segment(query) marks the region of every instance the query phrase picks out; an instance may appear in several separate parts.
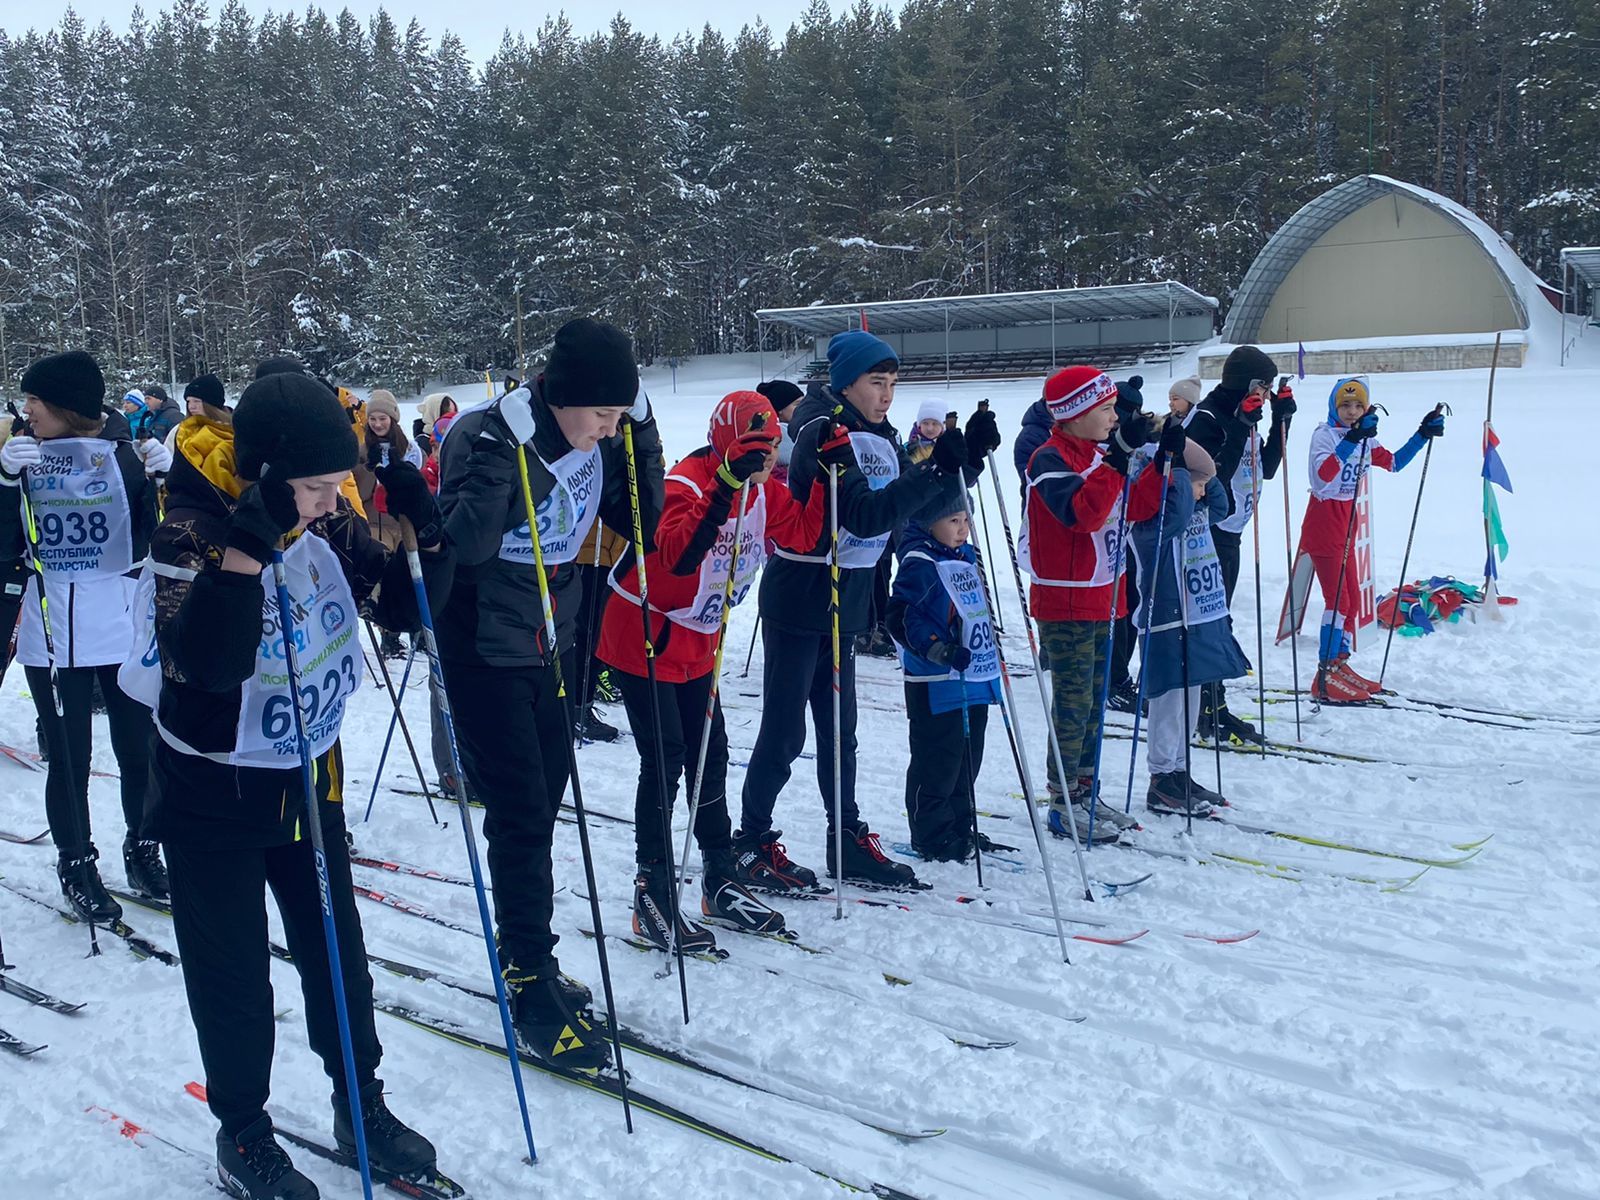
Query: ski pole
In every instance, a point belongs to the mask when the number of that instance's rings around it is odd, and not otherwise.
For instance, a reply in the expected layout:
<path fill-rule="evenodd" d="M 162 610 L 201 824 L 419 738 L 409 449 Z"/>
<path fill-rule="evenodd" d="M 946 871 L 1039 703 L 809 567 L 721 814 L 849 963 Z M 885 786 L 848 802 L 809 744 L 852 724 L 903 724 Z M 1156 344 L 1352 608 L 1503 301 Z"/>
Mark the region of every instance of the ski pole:
<path fill-rule="evenodd" d="M 839 584 L 840 576 L 839 552 L 838 484 L 839 467 L 829 466 L 830 572 L 830 607 L 832 667 L 833 813 L 835 860 L 836 904 L 835 921 L 844 919 L 843 901 L 845 884 L 843 857 L 842 800 L 841 694 L 841 650 Z"/>
<path fill-rule="evenodd" d="M 443 666 L 439 655 L 430 601 L 427 592 L 414 529 L 408 518 L 400 516 L 402 541 L 422 628 L 421 639 L 428 662 L 430 677 L 449 745 L 451 768 L 456 780 L 455 801 L 464 840 L 500 1018 L 530 1163 L 537 1163 L 537 1159 L 514 1028 L 489 904 L 467 794 L 466 779 L 459 751 Z"/>
<path fill-rule="evenodd" d="M 1425 450 L 1421 475 L 1401 568 L 1400 579 L 1398 583 L 1378 683 L 1381 690 L 1383 684 L 1396 627 L 1399 623 L 1400 595 L 1404 587 L 1417 523 L 1420 513 L 1420 506 L 1427 477 L 1433 443 L 1433 438 L 1428 438 Z M 1429 419 L 1449 411 L 1449 406 L 1441 401 L 1434 409 Z"/>
<path fill-rule="evenodd" d="M 988 561 L 993 562 L 991 529 L 980 480 L 975 486 L 978 499 L 978 514 L 982 520 L 984 536 L 984 558 Z M 1005 632 L 1001 610 L 997 607 L 993 614 L 995 632 L 999 636 L 1004 636 Z M 986 398 L 978 403 L 978 411 L 983 412 L 989 411 L 989 400 Z"/>
<path fill-rule="evenodd" d="M 401 693 L 397 695 L 385 660 L 381 652 L 377 635 L 371 622 L 366 620 L 365 625 L 378 662 L 381 675 L 390 699 L 419 782 L 434 822 L 438 825 L 438 819 L 423 769 L 402 710 L 403 686 Z M 377 782 L 375 778 L 374 785 L 374 796 Z"/>
<path fill-rule="evenodd" d="M 586 809 L 583 799 L 575 742 L 570 735 L 563 739 L 566 746 L 575 812 L 594 929 L 598 962 L 607 1009 L 607 1023 L 612 1043 L 627 1132 L 633 1133 L 631 1104 L 623 1062 L 614 995 L 590 840 Z M 549 581 L 545 568 L 536 510 L 532 495 L 525 446 L 518 445 L 519 479 L 534 557 L 546 638 L 559 699 L 563 704 L 569 730 L 573 719 L 572 699 L 566 688 L 559 657 L 557 632 Z M 624 425 L 625 436 L 631 441 L 630 426 Z M 460 791 L 461 803 L 465 803 L 464 788 Z M 627 461 L 632 463 L 631 446 Z"/>
<path fill-rule="evenodd" d="M 1175 573 L 1175 580 L 1180 584 L 1177 596 L 1180 621 L 1181 679 L 1184 728 L 1183 746 L 1184 760 L 1184 793 L 1186 824 L 1186 836 L 1192 836 L 1193 805 L 1192 754 L 1190 730 L 1192 717 L 1190 695 L 1189 629 L 1187 610 L 1187 591 L 1186 580 L 1179 579 Z M 1220 740 L 1216 740 L 1217 754 L 1220 762 Z M 1175 560 L 1175 572 L 1181 564 Z"/>
<path fill-rule="evenodd" d="M 1140 671 L 1135 702 L 1129 772 L 1125 802 L 1125 813 L 1130 813 L 1139 738 L 1139 731 L 1143 710 L 1149 663 L 1149 646 L 1153 623 L 1154 603 L 1160 580 L 1168 494 L 1173 466 L 1172 458 L 1168 458 L 1163 465 L 1160 509 L 1157 514 L 1156 537 L 1152 554 L 1152 570 L 1147 573 L 1148 594 L 1144 599 L 1143 639 L 1140 650 Z M 1178 564 L 1174 562 L 1175 590 L 1180 607 L 1184 602 L 1183 582 L 1178 576 Z"/>
<path fill-rule="evenodd" d="M 715 647 L 712 677 L 705 711 L 689 803 L 688 824 L 684 834 L 683 849 L 678 859 L 685 873 L 691 843 L 701 802 L 701 794 L 713 723 L 719 699 L 722 663 L 740 556 L 742 529 L 749 503 L 750 485 L 748 481 L 741 490 L 740 504 L 736 514 L 728 576 L 724 586 L 723 601 Z M 680 874 L 674 881 L 674 912 L 681 911 L 683 878 Z M 677 927 L 674 923 L 671 936 L 673 953 L 682 953 L 677 944 Z"/>
<path fill-rule="evenodd" d="M 1124 567 L 1128 500 L 1132 480 L 1130 476 L 1125 478 L 1121 494 L 1111 588 L 1112 605 L 1105 650 L 1105 670 L 1098 698 L 1099 721 L 1096 736 L 1089 816 L 1086 838 L 1087 845 L 1092 849 L 1097 810 L 1099 802 L 1101 761 L 1110 686 L 1111 661 L 1114 656 L 1117 597 Z"/>
<path fill-rule="evenodd" d="M 1254 583 L 1257 632 L 1257 656 L 1255 667 L 1258 683 L 1258 707 L 1260 718 L 1260 751 L 1263 758 L 1267 754 L 1267 730 L 1264 667 L 1264 636 L 1261 566 L 1259 492 L 1262 463 L 1261 446 L 1258 427 L 1251 426 L 1252 474 L 1251 478 L 1252 492 L 1251 524 L 1253 537 Z M 1219 740 L 1217 744 L 1218 791 L 1221 792 L 1221 751 Z"/>
<path fill-rule="evenodd" d="M 660 712 L 654 640 L 650 628 L 649 594 L 636 455 L 630 418 L 623 424 L 623 433 L 635 560 L 643 635 L 656 773 L 658 807 L 671 899 L 668 916 L 670 922 L 669 951 L 663 970 L 670 975 L 674 959 L 677 963 L 683 1019 L 686 1025 L 690 1018 L 682 948 L 676 935 L 679 922 L 677 872 L 672 849 L 671 816 L 672 800 L 666 775 L 666 759 Z"/>
<path fill-rule="evenodd" d="M 42 633 L 48 661 L 51 698 L 59 747 L 60 767 L 72 818 L 72 835 L 75 847 L 82 847 L 90 840 L 78 807 L 72 759 L 48 604 L 45 569 L 39 553 L 40 535 L 30 497 L 31 476 L 28 468 L 22 468 L 18 482 L 18 493 L 26 546 L 36 578 Z M 91 943 L 91 957 L 99 955 L 96 923 L 85 916 Z M 52 755 L 51 770 L 55 769 L 57 755 Z"/>
<path fill-rule="evenodd" d="M 1050 698 L 1047 692 L 1037 638 L 1018 559 L 1003 490 L 999 486 L 994 457 L 992 451 L 986 457 L 987 467 L 996 484 L 994 489 L 1016 589 L 1027 635 L 1032 665 L 1044 714 L 1049 743 L 1064 795 L 1067 786 Z M 1054 886 L 1050 878 L 1049 861 L 1034 809 L 1034 795 L 1019 741 L 1019 771 L 1024 777 L 1024 789 L 1027 807 L 1046 867 L 1046 874 L 1054 905 Z M 1085 900 L 1092 903 L 1094 899 L 1085 864 L 1083 842 L 1077 827 L 1076 817 L 1069 802 L 1066 807 L 1075 857 Z M 1012 691 L 1003 653 L 1001 657 L 1003 693 L 1009 703 L 1012 698 Z M 1064 938 L 1058 915 L 1058 934 L 1063 944 L 1063 960 L 1066 961 Z"/>
<path fill-rule="evenodd" d="M 740 679 L 747 678 L 753 658 L 753 653 L 759 632 L 761 617 L 759 610 L 753 627 L 745 664 Z"/>
<path fill-rule="evenodd" d="M 960 674 L 963 751 L 962 761 L 970 813 L 977 887 L 981 890 L 985 887 L 983 880 L 981 854 L 981 841 L 978 823 L 978 812 L 976 803 L 974 775 L 971 752 L 971 731 L 969 709 L 966 692 L 966 674 L 963 669 Z"/>
<path fill-rule="evenodd" d="M 362 823 L 369 821 L 387 757 L 398 722 L 401 710 L 400 702 L 396 702 L 390 719 L 373 780 L 368 804 L 362 819 Z M 416 640 L 413 640 L 402 675 L 399 691 L 399 700 L 403 701 L 417 649 Z M 431 796 L 429 800 L 431 810 Z"/>
<path fill-rule="evenodd" d="M 1286 557 L 1286 575 L 1288 591 L 1288 618 L 1290 626 L 1290 636 L 1296 732 L 1296 743 L 1302 742 L 1301 716 L 1298 665 L 1298 623 L 1294 609 L 1294 555 L 1292 547 L 1290 486 L 1288 475 L 1288 460 L 1286 451 L 1280 463 L 1283 484 L 1283 495 L 1285 519 L 1284 534 Z M 1286 447 L 1289 420 L 1285 417 L 1280 423 L 1280 443 Z M 1265 738 L 1265 727 L 1261 732 Z"/>
<path fill-rule="evenodd" d="M 372 1180 L 353 1047 L 337 930 L 335 925 L 328 864 L 311 751 L 301 704 L 300 674 L 295 639 L 294 610 L 288 588 L 283 552 L 275 546 L 272 552 L 272 570 L 279 613 L 289 691 L 300 764 L 301 785 L 305 793 L 306 814 L 313 851 L 324 937 L 326 946 L 350 1114 L 355 1138 L 358 1164 L 365 1200 L 372 1200 Z"/>

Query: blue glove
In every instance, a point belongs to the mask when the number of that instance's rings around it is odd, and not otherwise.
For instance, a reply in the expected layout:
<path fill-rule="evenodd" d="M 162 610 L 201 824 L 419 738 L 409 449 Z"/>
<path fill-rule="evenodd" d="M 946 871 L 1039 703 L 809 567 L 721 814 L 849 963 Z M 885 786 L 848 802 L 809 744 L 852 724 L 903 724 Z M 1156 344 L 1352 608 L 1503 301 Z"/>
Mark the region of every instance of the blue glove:
<path fill-rule="evenodd" d="M 1373 438 L 1377 435 L 1378 427 L 1378 416 L 1375 409 L 1369 409 L 1357 423 L 1346 434 L 1344 440 L 1348 442 L 1354 443 Z"/>

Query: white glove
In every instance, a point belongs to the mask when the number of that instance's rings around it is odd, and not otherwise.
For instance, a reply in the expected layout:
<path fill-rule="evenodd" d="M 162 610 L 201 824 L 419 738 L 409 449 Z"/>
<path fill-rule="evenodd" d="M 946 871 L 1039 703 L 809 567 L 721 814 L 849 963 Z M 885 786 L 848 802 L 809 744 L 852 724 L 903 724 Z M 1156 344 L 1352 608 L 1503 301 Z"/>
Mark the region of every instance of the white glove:
<path fill-rule="evenodd" d="M 0 449 L 0 470 L 13 481 L 18 478 L 22 469 L 40 464 L 42 455 L 38 441 L 32 437 L 24 435 L 17 435 L 10 438 Z"/>
<path fill-rule="evenodd" d="M 163 442 L 152 438 L 142 442 L 134 442 L 134 449 L 142 461 L 147 475 L 155 475 L 165 473 L 172 467 L 173 455 Z"/>
<path fill-rule="evenodd" d="M 650 416 L 650 409 L 649 398 L 641 384 L 634 405 L 628 410 L 627 416 L 636 424 L 644 423 Z"/>
<path fill-rule="evenodd" d="M 498 413 L 518 445 L 530 442 L 536 432 L 531 403 L 532 397 L 528 388 L 523 386 L 501 397 L 497 404 Z"/>

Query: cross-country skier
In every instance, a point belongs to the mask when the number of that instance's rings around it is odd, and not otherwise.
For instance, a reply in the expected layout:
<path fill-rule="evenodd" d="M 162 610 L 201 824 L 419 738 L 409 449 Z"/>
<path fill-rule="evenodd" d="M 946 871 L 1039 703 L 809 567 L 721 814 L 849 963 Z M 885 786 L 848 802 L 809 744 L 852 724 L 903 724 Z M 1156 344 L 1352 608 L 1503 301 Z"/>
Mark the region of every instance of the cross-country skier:
<path fill-rule="evenodd" d="M 830 609 L 830 533 L 826 523 L 814 546 L 804 553 L 781 549 L 763 574 L 759 595 L 764 662 L 762 720 L 743 787 L 741 824 L 735 843 L 741 880 L 751 887 L 778 892 L 815 889 L 816 873 L 789 860 L 771 821 L 776 800 L 805 744 L 805 714 L 810 707 L 816 736 L 817 779 L 830 829 L 826 852 L 830 874 L 888 886 L 907 886 L 916 880 L 910 867 L 889 861 L 857 808 L 855 796 L 856 724 L 854 636 L 866 629 L 873 576 L 892 531 L 937 496 L 940 476 L 976 473 L 999 438 L 991 414 L 978 413 L 969 422 L 971 444 L 959 429 L 945 432 L 928 462 L 910 464 L 888 415 L 898 374 L 899 358 L 884 341 L 864 331 L 848 331 L 829 341 L 829 383 L 814 386 L 791 420 L 795 443 L 787 482 L 796 499 L 809 503 L 813 487 L 828 491 L 830 468 L 839 468 L 840 772 L 844 862 L 835 864 L 832 707 L 834 679 Z"/>
<path fill-rule="evenodd" d="M 654 701 L 660 719 L 668 801 L 675 798 L 681 776 L 690 802 L 713 677 L 718 633 L 724 628 L 723 602 L 732 559 L 735 525 L 739 526 L 738 566 L 731 600 L 740 603 L 763 565 L 768 540 L 809 551 L 819 538 L 825 513 L 825 493 L 815 488 L 805 506 L 772 477 L 779 437 L 778 414 L 765 396 L 746 391 L 729 394 L 714 408 L 707 443 L 674 466 L 666 477 L 665 503 L 646 566 L 657 684 Z M 613 667 L 641 762 L 634 809 L 638 871 L 634 895 L 634 930 L 664 949 L 669 945 L 672 882 L 663 830 L 652 713 L 633 552 L 628 550 L 611 578 L 616 597 L 605 609 L 598 657 Z M 694 832 L 703 856 L 700 914 L 711 923 L 753 932 L 782 932 L 782 915 L 756 899 L 737 878 L 726 792 L 728 744 L 719 697 L 714 711 Z M 685 951 L 714 947 L 712 933 L 685 920 L 677 934 Z"/>
<path fill-rule="evenodd" d="M 1327 703 L 1362 703 L 1377 693 L 1377 683 L 1356 673 L 1348 663 L 1360 608 L 1360 591 L 1351 518 L 1361 480 L 1369 466 L 1395 472 L 1403 470 L 1428 441 L 1444 433 L 1444 415 L 1431 411 L 1400 449 L 1392 453 L 1377 443 L 1378 417 L 1372 406 L 1369 384 L 1365 377 L 1348 377 L 1337 380 L 1329 396 L 1327 421 L 1314 429 L 1309 447 L 1311 496 L 1303 518 L 1300 549 L 1311 557 L 1326 605 L 1319 640 L 1319 668 L 1311 690 L 1314 699 Z"/>
<path fill-rule="evenodd" d="M 346 855 L 329 853 L 327 886 L 340 948 L 357 1078 L 346 1078 L 338 1033 L 293 711 L 271 561 L 280 541 L 298 616 L 299 689 L 327 846 L 344 847 L 343 762 L 338 740 L 346 701 L 364 675 L 356 606 L 372 597 L 380 623 L 414 631 L 418 619 L 405 559 L 388 555 L 340 494 L 359 453 L 355 434 L 333 391 L 307 374 L 291 372 L 266 376 L 245 389 L 230 427 L 192 417 L 184 424 L 168 481 L 167 505 L 134 606 L 143 627 L 120 677 L 129 690 L 157 710 L 151 817 L 169 858 L 174 927 L 217 1134 L 218 1173 L 230 1194 L 249 1200 L 315 1200 L 317 1187 L 293 1167 L 266 1112 L 276 1031 L 264 891 L 272 890 L 301 985 L 309 1040 L 333 1085 L 333 1126 L 338 1145 L 354 1153 L 347 1089 L 358 1088 L 370 1161 L 400 1175 L 433 1170 L 434 1148 L 387 1110 L 377 1072 L 382 1052 L 373 1021 L 372 989 Z M 437 510 L 416 468 L 397 462 L 383 473 L 391 510 L 414 523 L 432 585 L 448 587 L 449 559 Z"/>
<path fill-rule="evenodd" d="M 518 1035 L 530 1051 L 566 1067 L 593 1068 L 610 1061 L 602 1032 L 578 1015 L 591 1001 L 586 987 L 561 975 L 551 926 L 554 888 L 551 849 L 557 814 L 567 787 L 572 726 L 557 688 L 556 655 L 570 645 L 581 588 L 573 565 L 596 518 L 631 536 L 632 520 L 620 421 L 633 421 L 643 527 L 653 533 L 661 507 L 662 473 L 659 435 L 640 385 L 630 339 L 616 327 L 582 317 L 559 328 L 544 372 L 529 385 L 461 411 L 442 440 L 440 501 L 457 561 L 456 583 L 436 625 L 454 727 L 470 793 L 483 804 L 501 957 Z M 558 624 L 557 647 L 547 645 L 540 586 L 518 466 L 518 447 L 525 447 L 539 543 Z"/>
<path fill-rule="evenodd" d="M 25 371 L 20 382 L 27 425 L 0 448 L 0 531 L 0 575 L 12 575 L 11 565 L 34 560 L 33 539 L 44 574 L 30 576 L 21 605 L 17 647 L 48 747 L 47 812 L 63 895 L 78 913 L 96 922 L 117 919 L 122 909 L 104 887 L 97 869 L 88 796 L 92 746 L 91 695 L 97 681 L 104 696 L 126 825 L 123 853 L 129 889 L 157 899 L 168 896 L 167 874 L 145 816 L 151 737 L 150 713 L 116 685 L 116 673 L 134 633 L 129 608 L 136 584 L 132 570 L 146 555 L 156 524 L 156 475 L 167 470 L 172 458 L 160 440 L 130 441 L 122 417 L 102 410 L 106 386 L 98 363 L 82 350 L 40 358 Z M 59 687 L 63 715 L 55 713 L 51 666 Z M 24 498 L 31 504 L 34 530 L 25 528 Z M 48 606 L 41 609 L 40 583 Z"/>

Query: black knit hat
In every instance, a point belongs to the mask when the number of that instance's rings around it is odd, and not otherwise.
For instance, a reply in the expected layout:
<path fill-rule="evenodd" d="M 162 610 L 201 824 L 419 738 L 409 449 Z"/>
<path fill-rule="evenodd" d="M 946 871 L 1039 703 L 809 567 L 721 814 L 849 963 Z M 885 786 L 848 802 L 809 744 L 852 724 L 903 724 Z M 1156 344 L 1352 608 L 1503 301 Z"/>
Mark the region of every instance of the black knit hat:
<path fill-rule="evenodd" d="M 1125 419 L 1134 413 L 1142 411 L 1144 404 L 1142 389 L 1144 381 L 1141 375 L 1134 375 L 1125 381 L 1116 383 L 1117 398 L 1115 405 L 1119 417 Z"/>
<path fill-rule="evenodd" d="M 148 401 L 155 401 L 149 406 L 156 409 L 168 402 L 170 398 L 164 387 L 157 385 L 148 385 L 141 389 Z"/>
<path fill-rule="evenodd" d="M 957 475 L 942 475 L 939 479 L 939 487 L 933 496 L 915 515 L 914 520 L 925 528 L 947 517 L 968 511 L 968 500 L 964 483 Z"/>
<path fill-rule="evenodd" d="M 200 399 L 203 403 L 219 409 L 225 407 L 225 394 L 222 382 L 216 375 L 207 373 L 200 376 L 189 383 L 184 392 L 184 399 L 192 397 Z"/>
<path fill-rule="evenodd" d="M 544 400 L 553 407 L 632 407 L 638 393 L 639 381 L 631 341 L 628 336 L 615 326 L 588 318 L 578 318 L 563 325 L 556 333 L 552 350 L 542 376 Z"/>
<path fill-rule="evenodd" d="M 766 397 L 772 404 L 775 410 L 780 412 L 803 398 L 804 392 L 794 382 L 784 379 L 772 379 L 758 384 L 755 389 L 760 394 Z"/>
<path fill-rule="evenodd" d="M 36 361 L 25 370 L 20 381 L 20 391 L 60 408 L 91 418 L 102 415 L 102 407 L 106 392 L 104 376 L 98 364 L 87 352 L 75 350 L 47 356 Z"/>
<path fill-rule="evenodd" d="M 282 372 L 258 379 L 245 390 L 236 407 L 233 418 L 237 471 L 243 479 L 256 480 L 268 467 L 280 478 L 301 478 L 352 470 L 358 461 L 358 441 L 347 414 L 326 387 L 307 374 Z"/>
<path fill-rule="evenodd" d="M 258 363 L 254 378 L 259 380 L 271 375 L 283 373 L 308 374 L 305 364 L 293 355 L 279 355 L 266 358 Z"/>
<path fill-rule="evenodd" d="M 1228 356 L 1224 363 L 1221 379 L 1222 386 L 1234 389 L 1245 390 L 1255 380 L 1269 380 L 1279 372 L 1275 361 L 1255 346 L 1237 346 Z"/>

